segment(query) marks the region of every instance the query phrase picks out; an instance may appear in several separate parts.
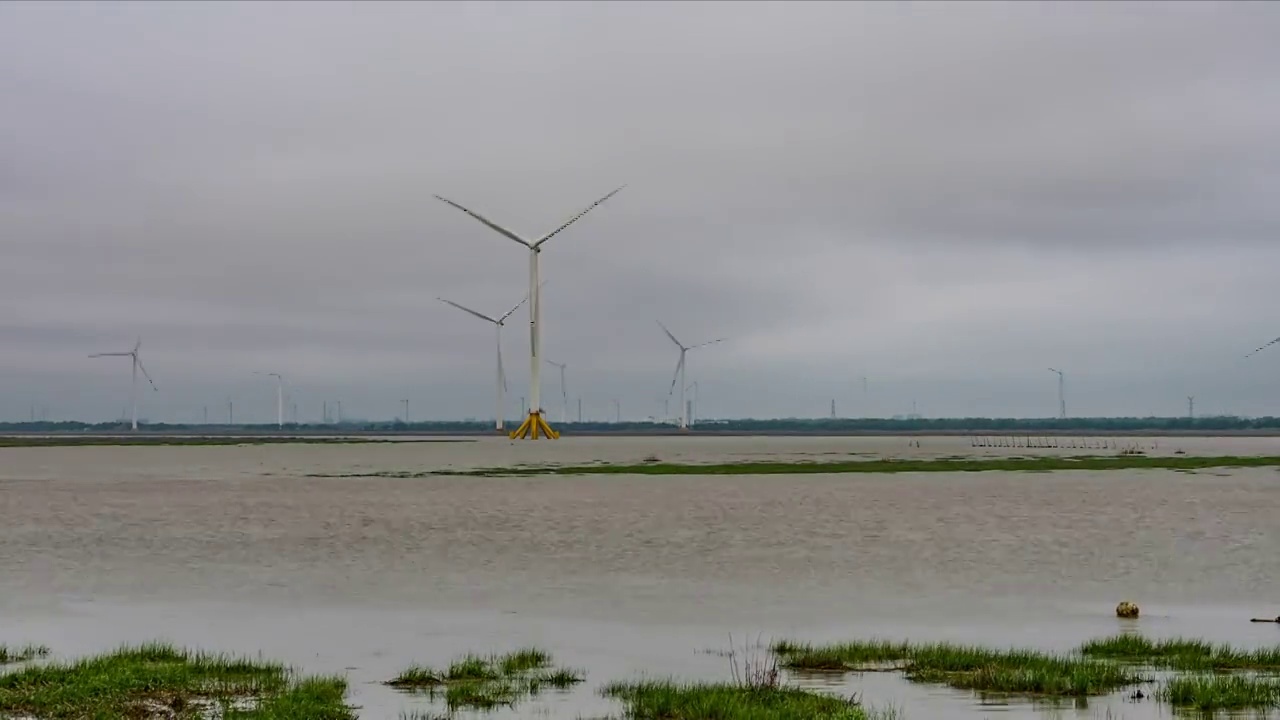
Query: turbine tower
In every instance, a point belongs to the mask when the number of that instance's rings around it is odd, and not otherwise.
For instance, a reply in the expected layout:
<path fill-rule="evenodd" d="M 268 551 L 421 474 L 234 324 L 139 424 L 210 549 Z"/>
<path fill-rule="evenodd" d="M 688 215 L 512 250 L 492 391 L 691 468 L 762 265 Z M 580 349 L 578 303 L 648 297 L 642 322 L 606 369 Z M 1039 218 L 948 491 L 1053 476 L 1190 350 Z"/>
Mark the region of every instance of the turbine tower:
<path fill-rule="evenodd" d="M 258 375 L 264 375 L 276 378 L 277 392 L 277 423 L 279 429 L 283 429 L 284 410 L 283 383 L 283 375 L 274 372 L 268 373 L 254 372 Z"/>
<path fill-rule="evenodd" d="M 560 385 L 562 392 L 562 412 L 560 421 L 563 425 L 567 420 L 567 412 L 568 404 L 567 395 L 566 376 L 567 364 L 558 363 L 547 359 L 547 363 L 560 369 Z"/>
<path fill-rule="evenodd" d="M 535 240 L 527 239 L 456 203 L 436 194 L 435 198 L 466 213 L 489 228 L 527 248 L 529 252 L 529 288 L 531 369 L 529 401 L 529 413 L 520 426 L 509 437 L 536 439 L 540 436 L 552 439 L 558 438 L 559 434 L 550 427 L 542 415 L 540 400 L 540 351 L 541 311 L 539 271 L 539 261 L 542 245 L 601 204 L 622 190 L 625 185 L 616 189 L 573 216 L 556 229 Z"/>
<path fill-rule="evenodd" d="M 1057 374 L 1058 376 L 1059 418 L 1064 419 L 1067 417 L 1066 410 L 1064 388 L 1064 372 L 1060 370 L 1049 367 L 1049 371 Z"/>
<path fill-rule="evenodd" d="M 132 386 L 131 390 L 132 406 L 132 416 L 131 427 L 134 432 L 138 429 L 138 397 L 137 390 L 139 369 L 155 391 L 159 391 L 142 364 L 139 357 L 141 341 L 139 336 L 133 350 L 126 352 L 102 353 L 90 355 L 89 358 L 108 357 L 132 357 Z"/>
<path fill-rule="evenodd" d="M 501 347 L 501 331 L 506 320 L 528 300 L 527 296 L 500 317 L 494 318 L 443 298 L 437 299 L 458 309 L 495 325 L 497 386 L 496 397 L 496 431 L 504 431 L 505 403 L 504 394 L 507 388 L 507 383 L 503 365 Z"/>
<path fill-rule="evenodd" d="M 685 394 L 686 386 L 685 382 L 686 356 L 687 352 L 694 349 L 722 342 L 726 339 L 721 338 L 704 342 L 693 346 L 685 346 L 658 320 L 659 325 L 669 338 L 681 350 L 669 394 L 670 397 L 678 383 L 681 390 L 680 400 L 681 416 L 679 428 L 683 430 L 688 430 L 689 409 L 685 401 Z"/>

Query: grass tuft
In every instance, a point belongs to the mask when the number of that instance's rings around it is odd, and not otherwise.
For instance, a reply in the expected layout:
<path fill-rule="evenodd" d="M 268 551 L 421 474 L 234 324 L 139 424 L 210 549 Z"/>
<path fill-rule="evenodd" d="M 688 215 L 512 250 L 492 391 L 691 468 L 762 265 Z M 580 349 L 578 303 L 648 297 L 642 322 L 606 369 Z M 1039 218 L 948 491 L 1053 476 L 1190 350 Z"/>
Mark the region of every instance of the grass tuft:
<path fill-rule="evenodd" d="M 839 672 L 878 670 L 901 670 L 912 681 L 943 684 L 956 688 L 995 693 L 1040 696 L 1078 697 L 1103 694 L 1145 681 L 1143 677 L 1124 665 L 1076 656 L 1059 656 L 1028 650 L 1001 650 L 947 643 L 917 644 L 873 640 L 816 647 L 787 641 L 777 643 L 772 647 L 786 669 L 798 671 Z"/>
<path fill-rule="evenodd" d="M 50 650 L 47 646 L 30 644 L 15 647 L 0 644 L 0 665 L 27 662 L 39 658 L 48 657 Z"/>
<path fill-rule="evenodd" d="M 520 700 L 537 694 L 547 687 L 562 689 L 584 681 L 586 673 L 568 668 L 553 668 L 551 654 L 535 648 L 525 648 L 511 653 L 486 657 L 470 654 L 453 661 L 444 672 L 415 664 L 385 684 L 402 690 L 427 692 L 433 699 L 442 697 L 449 709 L 491 710 L 500 707 L 512 707 Z"/>
<path fill-rule="evenodd" d="M 866 720 L 867 715 L 855 701 L 792 688 L 755 688 L 726 683 L 682 684 L 666 681 L 645 681 L 632 683 L 613 683 L 601 690 L 604 695 L 621 701 L 625 708 L 625 717 L 631 720 L 787 720 Z"/>
<path fill-rule="evenodd" d="M 220 706 L 223 717 L 260 720 L 355 720 L 353 710 L 345 704 L 346 682 L 340 678 L 298 678 L 282 664 L 178 649 L 167 644 L 151 643 L 137 646 L 126 646 L 105 654 L 64 663 L 34 665 L 0 675 L 0 717 L 12 716 L 45 720 L 69 720 L 73 718 L 201 717 Z"/>
<path fill-rule="evenodd" d="M 1158 691 L 1157 696 L 1175 706 L 1192 708 L 1202 711 L 1257 709 L 1268 709 L 1280 707 L 1280 682 L 1270 679 L 1235 675 L 1185 675 L 1172 678 Z"/>
<path fill-rule="evenodd" d="M 1083 644 L 1078 651 L 1084 656 L 1153 666 L 1181 671 L 1280 670 L 1280 646 L 1249 651 L 1237 649 L 1225 644 L 1214 644 L 1198 639 L 1177 638 L 1152 640 L 1142 636 L 1121 634 L 1089 641 Z"/>

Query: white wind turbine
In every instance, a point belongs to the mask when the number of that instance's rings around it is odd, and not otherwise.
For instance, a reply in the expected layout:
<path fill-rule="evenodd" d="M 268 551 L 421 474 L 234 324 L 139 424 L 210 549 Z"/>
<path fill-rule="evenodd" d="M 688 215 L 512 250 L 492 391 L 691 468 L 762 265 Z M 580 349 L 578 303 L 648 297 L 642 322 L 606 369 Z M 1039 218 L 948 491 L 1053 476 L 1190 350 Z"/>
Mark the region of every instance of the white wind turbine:
<path fill-rule="evenodd" d="M 528 300 L 527 296 L 505 313 L 498 318 L 494 318 L 443 298 L 436 298 L 439 300 L 474 316 L 494 324 L 495 328 L 497 361 L 497 381 L 496 430 L 500 431 L 504 430 L 504 394 L 507 388 L 507 384 L 503 365 L 501 347 L 501 331 L 506 320 Z"/>
<path fill-rule="evenodd" d="M 277 420 L 279 429 L 283 429 L 283 410 L 284 406 L 283 385 L 283 375 L 274 372 L 268 373 L 255 372 L 255 374 L 276 378 L 277 392 Z"/>
<path fill-rule="evenodd" d="M 621 191 L 626 186 L 622 186 L 609 193 L 572 217 L 556 229 L 535 240 L 528 239 L 446 198 L 436 195 L 437 199 L 459 209 L 493 230 L 529 249 L 529 283 L 531 370 L 528 415 L 518 429 L 510 435 L 513 439 L 518 437 L 536 439 L 540 436 L 555 439 L 559 434 L 551 429 L 542 415 L 540 401 L 540 323 L 541 312 L 539 270 L 539 259 L 542 245 L 580 219 L 593 209 Z"/>
<path fill-rule="evenodd" d="M 560 421 L 563 425 L 567 420 L 567 412 L 568 406 L 566 382 L 566 376 L 567 364 L 559 363 L 549 360 L 546 361 L 560 370 L 560 385 L 562 392 L 562 412 Z"/>
<path fill-rule="evenodd" d="M 685 381 L 686 359 L 686 354 L 690 350 L 722 342 L 726 339 L 721 338 L 686 347 L 658 320 L 659 325 L 675 345 L 680 349 L 680 353 L 669 395 L 673 392 L 678 382 L 681 392 L 679 400 L 681 413 L 680 428 L 688 430 L 688 408 L 685 402 L 685 395 L 686 385 Z"/>
<path fill-rule="evenodd" d="M 138 399 L 137 390 L 139 369 L 155 391 L 159 391 L 142 364 L 139 357 L 141 341 L 139 336 L 133 350 L 127 352 L 101 353 L 90 355 L 89 358 L 110 357 L 132 357 L 132 386 L 131 390 L 132 404 L 132 416 L 131 427 L 135 432 L 138 428 Z"/>

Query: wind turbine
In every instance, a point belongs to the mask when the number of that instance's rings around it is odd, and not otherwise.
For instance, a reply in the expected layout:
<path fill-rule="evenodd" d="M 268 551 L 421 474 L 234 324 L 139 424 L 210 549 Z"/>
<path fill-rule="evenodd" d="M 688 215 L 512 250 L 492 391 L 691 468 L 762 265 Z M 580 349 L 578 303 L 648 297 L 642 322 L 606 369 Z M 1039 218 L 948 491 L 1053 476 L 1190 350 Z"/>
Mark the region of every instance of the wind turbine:
<path fill-rule="evenodd" d="M 90 355 L 89 358 L 108 357 L 132 357 L 132 386 L 131 390 L 132 404 L 132 418 L 131 427 L 134 432 L 138 429 L 138 401 L 137 388 L 138 382 L 137 378 L 139 369 L 155 391 L 158 389 L 142 364 L 139 356 L 141 343 L 140 336 L 133 349 L 127 352 L 101 353 Z"/>
<path fill-rule="evenodd" d="M 529 401 L 529 413 L 518 429 L 509 436 L 513 439 L 518 438 L 538 439 L 539 435 L 553 439 L 559 436 L 547 423 L 541 412 L 540 397 L 540 322 L 541 312 L 539 270 L 539 261 L 542 245 L 601 204 L 622 190 L 625 185 L 614 190 L 575 215 L 554 230 L 535 240 L 528 239 L 446 198 L 435 194 L 435 198 L 466 213 L 489 228 L 527 248 L 529 252 L 529 284 L 531 369 Z"/>
<path fill-rule="evenodd" d="M 567 422 L 567 410 L 568 406 L 567 395 L 566 376 L 567 364 L 559 363 L 549 360 L 546 361 L 560 370 L 560 384 L 562 392 L 562 405 L 561 424 Z"/>
<path fill-rule="evenodd" d="M 1059 379 L 1058 388 L 1059 404 L 1060 408 L 1059 413 L 1059 417 L 1063 419 L 1067 417 L 1066 412 L 1064 388 L 1064 372 L 1060 370 L 1049 367 L 1049 371 L 1057 374 Z"/>
<path fill-rule="evenodd" d="M 527 296 L 498 318 L 494 318 L 443 298 L 436 298 L 439 300 L 474 316 L 494 324 L 495 328 L 497 363 L 497 381 L 496 430 L 500 431 L 504 430 L 504 394 L 507 388 L 507 384 L 503 365 L 501 349 L 501 331 L 506 320 L 530 298 Z"/>
<path fill-rule="evenodd" d="M 685 346 L 659 321 L 657 322 L 671 340 L 680 350 L 679 357 L 669 395 L 673 392 L 678 382 L 681 391 L 680 400 L 681 418 L 679 427 L 683 430 L 688 430 L 688 407 L 685 402 L 685 394 L 686 386 L 685 382 L 686 356 L 687 352 L 694 349 L 722 342 L 726 339 L 721 338 L 704 342 L 693 346 Z"/>
<path fill-rule="evenodd" d="M 283 391 L 283 375 L 274 372 L 268 373 L 254 372 L 258 375 L 264 375 L 276 378 L 277 390 L 277 414 L 278 428 L 283 430 L 283 408 L 284 404 Z"/>

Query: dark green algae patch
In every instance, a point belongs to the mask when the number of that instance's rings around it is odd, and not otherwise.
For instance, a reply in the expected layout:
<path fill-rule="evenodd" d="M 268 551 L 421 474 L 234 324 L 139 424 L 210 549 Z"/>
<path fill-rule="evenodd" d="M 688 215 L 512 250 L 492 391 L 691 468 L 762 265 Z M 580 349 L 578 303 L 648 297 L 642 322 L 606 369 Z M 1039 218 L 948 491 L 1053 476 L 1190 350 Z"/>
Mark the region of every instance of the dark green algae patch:
<path fill-rule="evenodd" d="M 1014 472 L 1103 471 L 1154 469 L 1189 471 L 1216 468 L 1280 467 L 1280 456 L 1208 456 L 1204 457 L 1119 455 L 1115 456 L 1061 456 L 1043 457 L 940 459 L 885 459 L 830 462 L 814 461 L 763 461 L 711 464 L 650 462 L 633 464 L 599 464 L 552 466 L 517 466 L 501 468 L 445 469 L 422 471 L 376 471 L 342 474 L 314 474 L 309 477 L 364 477 L 417 478 L 433 476 L 486 477 L 555 475 L 713 475 L 878 474 L 946 472 Z"/>

